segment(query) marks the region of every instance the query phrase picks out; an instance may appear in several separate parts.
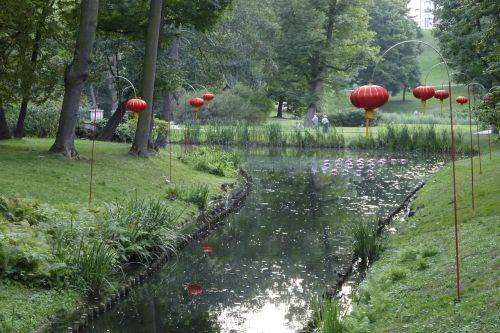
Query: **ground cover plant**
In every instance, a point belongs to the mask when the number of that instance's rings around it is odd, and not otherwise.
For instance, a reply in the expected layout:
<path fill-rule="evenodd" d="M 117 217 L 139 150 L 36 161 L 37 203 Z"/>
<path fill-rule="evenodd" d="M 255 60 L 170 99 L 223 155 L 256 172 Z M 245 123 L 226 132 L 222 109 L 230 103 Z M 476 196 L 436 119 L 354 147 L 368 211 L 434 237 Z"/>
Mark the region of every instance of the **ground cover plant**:
<path fill-rule="evenodd" d="M 45 154 L 51 142 L 41 139 L 24 139 L 20 141 L 1 141 L 0 152 L 2 157 L 0 211 L 0 332 L 24 332 L 33 331 L 57 316 L 65 316 L 81 304 L 83 295 L 103 296 L 112 290 L 131 264 L 145 265 L 168 251 L 175 251 L 176 245 L 184 237 L 179 225 L 199 210 L 208 208 L 210 198 L 221 194 L 223 185 L 237 180 L 239 156 L 213 148 L 193 149 L 189 152 L 175 150 L 172 162 L 174 178 L 169 182 L 169 161 L 164 151 L 146 161 L 125 156 L 129 147 L 121 144 L 101 143 L 97 145 L 94 199 L 89 207 L 87 199 L 89 161 L 87 157 L 91 142 L 78 141 L 82 154 L 80 160 L 71 161 Z M 176 186 L 192 189 L 187 197 L 172 201 L 169 197 L 169 191 Z M 27 180 L 22 174 L 35 173 L 36 177 Z M 142 168 L 142 172 L 130 172 Z M 127 182 L 120 181 L 127 176 Z"/>
<path fill-rule="evenodd" d="M 423 189 L 419 191 L 412 205 L 415 214 L 406 220 L 396 224 L 397 233 L 386 238 L 381 257 L 370 266 L 366 280 L 362 283 L 354 300 L 354 311 L 345 319 L 351 332 L 496 332 L 500 326 L 499 318 L 497 313 L 500 285 L 498 270 L 500 264 L 497 254 L 497 244 L 500 231 L 498 223 L 500 216 L 497 200 L 500 194 L 498 162 L 500 158 L 500 148 L 496 142 L 491 160 L 485 155 L 482 159 L 483 174 L 475 174 L 476 209 L 472 209 L 470 199 L 470 162 L 467 158 L 457 163 L 458 208 L 461 269 L 461 300 L 456 304 L 455 253 L 451 180 L 451 169 L 449 165 L 434 175 Z"/>

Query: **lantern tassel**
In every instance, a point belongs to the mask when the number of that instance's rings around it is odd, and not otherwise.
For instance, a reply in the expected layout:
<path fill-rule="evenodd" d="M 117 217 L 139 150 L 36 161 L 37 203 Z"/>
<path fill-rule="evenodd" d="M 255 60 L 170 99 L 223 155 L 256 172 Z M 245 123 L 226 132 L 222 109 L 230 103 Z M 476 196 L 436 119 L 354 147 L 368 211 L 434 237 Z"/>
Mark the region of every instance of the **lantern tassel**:
<path fill-rule="evenodd" d="M 421 106 L 423 110 L 424 114 L 425 113 L 426 107 L 426 100 L 421 100 Z"/>
<path fill-rule="evenodd" d="M 135 131 L 137 128 L 139 116 L 139 112 L 134 112 L 133 127 Z"/>

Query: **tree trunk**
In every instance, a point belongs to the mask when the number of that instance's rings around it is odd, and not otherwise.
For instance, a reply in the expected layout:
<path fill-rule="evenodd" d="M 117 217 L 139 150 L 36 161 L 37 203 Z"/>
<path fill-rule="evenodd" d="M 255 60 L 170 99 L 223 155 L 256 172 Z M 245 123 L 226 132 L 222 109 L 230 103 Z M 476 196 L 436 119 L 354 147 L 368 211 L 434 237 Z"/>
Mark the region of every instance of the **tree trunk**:
<path fill-rule="evenodd" d="M 173 91 L 168 91 L 163 93 L 163 103 L 162 110 L 160 114 L 160 119 L 170 122 L 173 121 L 173 102 L 175 98 Z M 169 59 L 175 62 L 179 59 L 179 50 L 180 42 L 181 30 L 180 26 L 175 29 L 174 34 L 174 38 L 170 47 L 169 52 Z M 159 135 L 156 141 L 156 147 L 166 147 L 166 139 L 163 135 Z"/>
<path fill-rule="evenodd" d="M 283 118 L 283 108 L 284 98 L 282 97 L 280 97 L 278 103 L 277 114 L 277 118 Z"/>
<path fill-rule="evenodd" d="M 30 70 L 30 76 L 23 75 L 23 79 L 21 84 L 22 90 L 22 100 L 16 127 L 14 131 L 14 136 L 21 139 L 24 135 L 24 126 L 28 103 L 31 96 L 31 89 L 33 82 L 33 78 L 31 74 L 35 72 L 38 57 L 41 45 L 42 33 L 42 29 L 44 28 L 45 22 L 56 0 L 52 0 L 47 6 L 43 8 L 41 15 L 38 21 L 31 55 L 30 64 L 25 65 L 31 68 L 23 68 L 23 74 Z"/>
<path fill-rule="evenodd" d="M 6 120 L 5 112 L 2 106 L 0 106 L 0 140 L 3 140 L 10 139 L 10 134 L 8 124 Z"/>
<path fill-rule="evenodd" d="M 88 76 L 89 66 L 91 62 L 91 55 L 95 37 L 96 31 L 99 2 L 98 0 L 87 0 L 81 2 L 81 8 L 80 25 L 76 42 L 74 57 L 72 63 L 66 68 L 64 78 L 65 86 L 65 90 L 63 102 L 56 139 L 50 150 L 52 152 L 60 153 L 69 158 L 76 158 L 78 155 L 74 145 L 75 131 L 80 102 L 80 96 L 86 80 Z"/>
<path fill-rule="evenodd" d="M 304 118 L 304 127 L 312 127 L 312 118 L 317 111 L 317 107 L 316 103 L 320 98 L 323 81 L 327 73 L 326 60 L 324 55 L 318 54 L 316 58 L 319 59 L 319 62 L 315 75 L 312 75 L 313 80 L 310 84 L 310 91 L 315 101 L 311 102 L 309 105 Z M 335 16 L 337 9 L 337 0 L 331 0 L 329 6 L 325 34 L 325 49 L 328 49 L 332 47 L 333 33 L 335 22 Z"/>
<path fill-rule="evenodd" d="M 406 85 L 403 85 L 403 90 L 402 101 L 405 101 L 406 99 L 406 89 L 407 89 Z"/>
<path fill-rule="evenodd" d="M 130 153 L 137 156 L 148 157 L 148 144 L 150 141 L 151 126 L 153 109 L 153 100 L 156 65 L 158 46 L 160 25 L 161 25 L 162 0 L 151 0 L 148 27 L 144 64 L 142 90 L 143 96 L 148 105 L 147 109 L 140 113 L 139 119 L 133 144 L 131 148 Z"/>
<path fill-rule="evenodd" d="M 313 115 L 317 113 L 317 107 L 316 102 L 311 102 L 313 103 L 310 103 L 307 109 L 304 119 L 304 126 L 307 127 L 312 127 L 313 123 L 312 122 Z M 320 74 L 316 80 L 311 85 L 311 94 L 317 99 L 315 100 L 319 100 L 320 97 L 323 80 L 321 77 L 325 74 Z"/>
<path fill-rule="evenodd" d="M 117 106 L 115 111 L 107 122 L 105 126 L 99 134 L 98 134 L 96 139 L 100 141 L 112 141 L 113 136 L 118 126 L 126 113 L 126 101 L 121 101 Z"/>

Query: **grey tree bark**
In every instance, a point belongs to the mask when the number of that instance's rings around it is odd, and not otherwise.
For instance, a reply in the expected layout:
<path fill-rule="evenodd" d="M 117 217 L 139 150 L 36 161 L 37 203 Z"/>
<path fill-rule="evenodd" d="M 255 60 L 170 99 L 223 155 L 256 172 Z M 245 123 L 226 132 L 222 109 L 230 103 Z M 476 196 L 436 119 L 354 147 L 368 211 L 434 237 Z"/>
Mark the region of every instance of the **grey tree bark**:
<path fill-rule="evenodd" d="M 130 154 L 142 157 L 149 157 L 148 144 L 150 140 L 153 109 L 153 101 L 155 77 L 157 54 L 158 50 L 159 32 L 161 23 L 162 9 L 162 0 L 151 0 L 150 7 L 144 64 L 142 91 L 144 100 L 147 102 L 148 106 L 146 110 L 140 113 L 134 141 L 130 150 Z"/>
<path fill-rule="evenodd" d="M 78 154 L 74 146 L 75 132 L 80 102 L 80 96 L 89 72 L 89 66 L 91 62 L 91 55 L 95 39 L 99 2 L 98 0 L 85 0 L 81 2 L 81 8 L 80 25 L 76 42 L 74 57 L 72 63 L 66 67 L 64 76 L 65 90 L 63 102 L 56 139 L 49 152 L 60 153 L 69 158 L 77 158 Z"/>
<path fill-rule="evenodd" d="M 320 98 L 322 85 L 326 75 L 327 75 L 326 59 L 324 59 L 320 56 L 318 56 L 320 63 L 315 74 L 312 82 L 310 82 L 310 92 L 317 101 Z M 337 8 L 337 0 L 331 0 L 329 7 L 327 20 L 326 25 L 326 33 L 325 48 L 332 48 L 333 32 L 335 21 L 335 16 Z M 304 126 L 308 127 L 312 127 L 312 119 L 317 110 L 316 100 L 314 102 L 310 103 L 304 117 Z"/>
<path fill-rule="evenodd" d="M 277 118 L 283 118 L 283 107 L 284 99 L 281 97 L 280 96 L 278 103 L 277 114 Z"/>

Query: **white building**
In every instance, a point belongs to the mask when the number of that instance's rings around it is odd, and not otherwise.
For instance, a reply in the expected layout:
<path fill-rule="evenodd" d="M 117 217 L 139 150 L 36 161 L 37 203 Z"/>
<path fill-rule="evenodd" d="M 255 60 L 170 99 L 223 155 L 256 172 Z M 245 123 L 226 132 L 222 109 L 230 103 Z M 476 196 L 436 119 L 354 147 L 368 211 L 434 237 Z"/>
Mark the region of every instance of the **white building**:
<path fill-rule="evenodd" d="M 409 16 L 415 20 L 420 28 L 425 29 L 429 29 L 433 28 L 433 22 L 434 18 L 433 14 L 434 6 L 433 1 L 429 0 L 412 0 L 408 3 L 409 11 Z"/>

